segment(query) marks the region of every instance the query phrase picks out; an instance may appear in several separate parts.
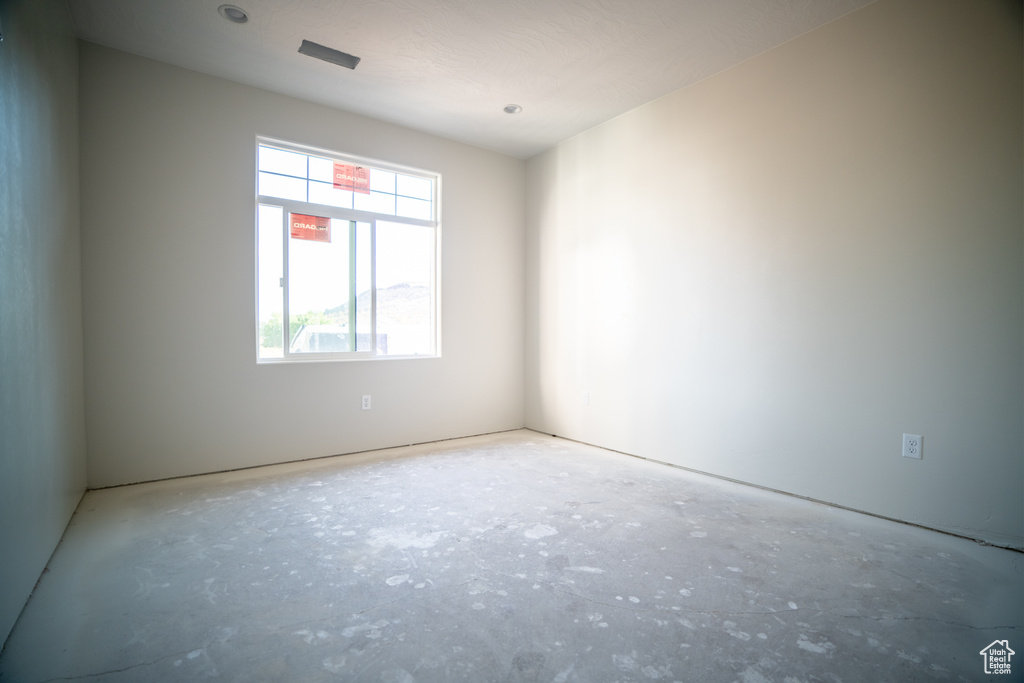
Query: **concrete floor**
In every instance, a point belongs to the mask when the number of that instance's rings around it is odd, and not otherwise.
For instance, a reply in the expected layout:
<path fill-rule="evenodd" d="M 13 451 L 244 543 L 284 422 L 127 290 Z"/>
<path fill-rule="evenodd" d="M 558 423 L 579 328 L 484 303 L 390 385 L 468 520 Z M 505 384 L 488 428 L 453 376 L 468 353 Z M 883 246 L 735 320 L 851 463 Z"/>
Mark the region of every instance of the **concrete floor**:
<path fill-rule="evenodd" d="M 375 681 L 525 681 L 568 682 L 639 681 L 762 682 L 986 680 L 980 649 L 999 638 L 1018 651 L 1009 680 L 1020 680 L 1024 667 L 1024 555 L 732 483 L 525 431 L 387 451 L 88 492 L 0 656 L 0 681 Z"/>

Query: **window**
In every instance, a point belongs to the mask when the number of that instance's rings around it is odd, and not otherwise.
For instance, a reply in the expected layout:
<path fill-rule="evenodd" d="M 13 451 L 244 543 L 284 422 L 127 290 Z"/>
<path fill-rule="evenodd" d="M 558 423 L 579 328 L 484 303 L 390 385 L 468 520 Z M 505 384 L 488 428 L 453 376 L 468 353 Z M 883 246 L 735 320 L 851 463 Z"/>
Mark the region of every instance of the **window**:
<path fill-rule="evenodd" d="M 257 140 L 257 357 L 260 362 L 427 356 L 438 356 L 439 175 L 278 141 Z"/>

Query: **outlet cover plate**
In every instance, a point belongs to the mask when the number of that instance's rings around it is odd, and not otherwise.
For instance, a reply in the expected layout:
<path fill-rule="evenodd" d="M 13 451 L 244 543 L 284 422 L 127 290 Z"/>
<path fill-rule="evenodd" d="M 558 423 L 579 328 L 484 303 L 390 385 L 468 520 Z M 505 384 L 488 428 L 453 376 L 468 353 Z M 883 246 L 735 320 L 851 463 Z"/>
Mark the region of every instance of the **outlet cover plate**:
<path fill-rule="evenodd" d="M 904 433 L 902 443 L 902 456 L 907 458 L 918 459 L 922 459 L 923 444 L 923 440 L 921 435 L 908 434 Z"/>

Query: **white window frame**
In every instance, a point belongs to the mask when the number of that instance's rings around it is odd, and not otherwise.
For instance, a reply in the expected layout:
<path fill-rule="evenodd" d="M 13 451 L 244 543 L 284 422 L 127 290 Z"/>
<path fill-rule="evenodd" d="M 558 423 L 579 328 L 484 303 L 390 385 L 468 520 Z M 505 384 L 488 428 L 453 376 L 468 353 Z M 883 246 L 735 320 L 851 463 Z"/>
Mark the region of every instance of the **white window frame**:
<path fill-rule="evenodd" d="M 441 174 L 430 171 L 257 135 L 255 148 L 255 249 L 256 357 L 259 364 L 363 360 L 427 359 L 441 357 L 441 227 L 440 216 Z M 369 351 L 313 352 L 292 352 L 289 348 L 289 235 L 288 217 L 290 213 L 310 214 L 349 222 L 349 241 L 353 244 L 357 222 L 370 225 L 370 328 L 371 342 Z M 430 179 L 433 190 L 431 204 L 433 219 L 427 220 L 282 198 L 259 193 L 259 147 L 267 147 L 400 174 Z M 410 355 L 378 354 L 377 344 L 376 233 L 377 221 L 427 227 L 434 230 L 431 297 L 431 353 Z M 282 214 L 282 280 L 281 284 L 283 341 L 282 357 L 260 357 L 261 324 L 259 308 L 260 256 L 259 227 L 259 209 L 261 205 L 281 208 Z M 353 286 L 349 289 L 350 319 L 354 318 L 356 309 L 355 268 L 351 266 Z M 355 262 L 355 252 L 350 246 L 350 263 Z M 352 330 L 350 336 L 354 345 L 356 332 Z"/>

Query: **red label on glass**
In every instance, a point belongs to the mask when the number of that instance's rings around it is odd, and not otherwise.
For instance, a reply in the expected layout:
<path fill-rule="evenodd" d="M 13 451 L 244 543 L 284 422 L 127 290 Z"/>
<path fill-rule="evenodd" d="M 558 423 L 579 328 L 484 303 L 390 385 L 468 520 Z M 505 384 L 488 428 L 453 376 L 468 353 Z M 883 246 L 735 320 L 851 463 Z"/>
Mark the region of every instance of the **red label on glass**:
<path fill-rule="evenodd" d="M 322 242 L 331 243 L 331 218 L 293 213 L 289 213 L 290 234 L 292 238 Z"/>
<path fill-rule="evenodd" d="M 334 167 L 333 188 L 340 189 L 366 194 L 370 194 L 370 188 L 369 169 L 365 167 L 351 165 L 334 162 Z"/>

